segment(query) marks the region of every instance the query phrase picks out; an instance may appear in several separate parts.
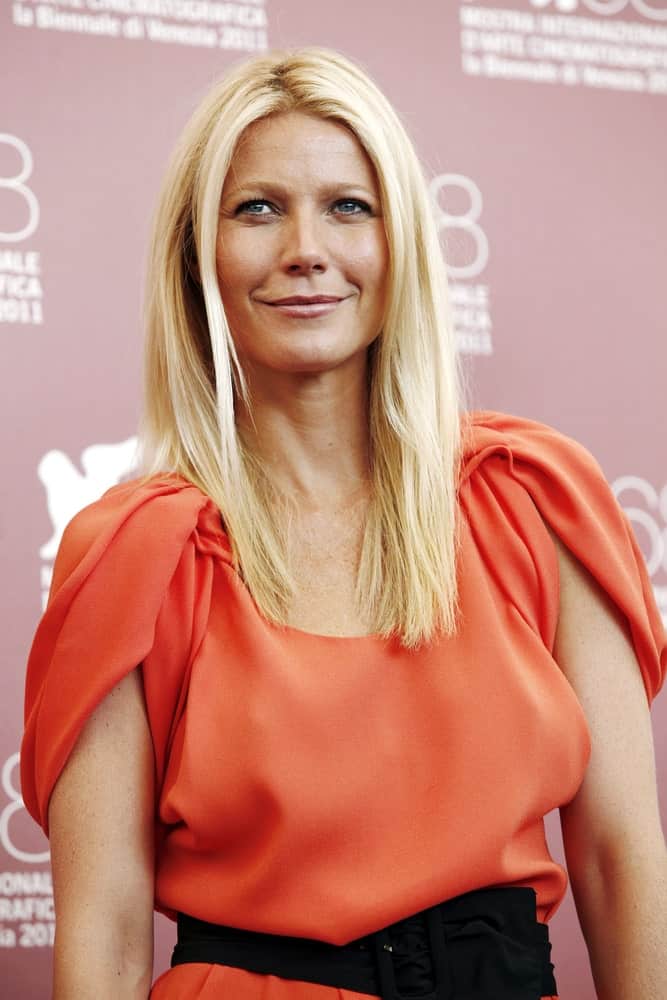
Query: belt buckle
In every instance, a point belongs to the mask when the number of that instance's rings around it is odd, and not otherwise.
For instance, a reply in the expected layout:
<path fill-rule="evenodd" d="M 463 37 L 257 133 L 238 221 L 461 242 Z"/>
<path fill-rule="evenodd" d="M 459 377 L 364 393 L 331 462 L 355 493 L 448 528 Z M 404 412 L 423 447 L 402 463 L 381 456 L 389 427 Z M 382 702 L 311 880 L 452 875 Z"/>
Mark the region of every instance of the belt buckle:
<path fill-rule="evenodd" d="M 433 973 L 434 989 L 422 995 L 424 1000 L 453 1000 L 453 985 L 443 920 L 440 906 L 436 905 L 423 911 L 425 919 L 431 964 Z M 403 1000 L 403 994 L 399 992 L 396 980 L 395 963 L 394 958 L 396 954 L 390 930 L 401 925 L 402 920 L 372 933 L 381 1000 Z M 411 991 L 409 995 L 412 1000 L 418 1000 L 419 995 Z M 401 958 L 407 957 L 402 953 Z"/>

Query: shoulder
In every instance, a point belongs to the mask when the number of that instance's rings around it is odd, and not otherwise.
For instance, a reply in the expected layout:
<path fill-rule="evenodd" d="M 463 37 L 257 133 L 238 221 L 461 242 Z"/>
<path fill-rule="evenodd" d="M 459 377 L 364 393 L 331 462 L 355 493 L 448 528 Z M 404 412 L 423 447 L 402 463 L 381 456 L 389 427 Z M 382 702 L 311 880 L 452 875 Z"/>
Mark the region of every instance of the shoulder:
<path fill-rule="evenodd" d="M 55 561 L 52 593 L 83 564 L 96 565 L 112 552 L 117 562 L 123 559 L 149 561 L 166 550 L 177 550 L 198 529 L 217 541 L 223 550 L 227 551 L 226 539 L 215 506 L 202 490 L 176 473 L 163 473 L 130 479 L 109 489 L 97 500 L 81 509 L 66 526 Z"/>
<path fill-rule="evenodd" d="M 595 537 L 617 538 L 627 544 L 633 534 L 597 459 L 581 442 L 547 424 L 524 417 L 493 411 L 474 411 L 466 414 L 463 421 L 460 478 L 461 504 L 476 523 L 486 520 L 522 536 L 524 543 L 541 549 L 565 546 L 579 555 L 588 544 L 593 548 Z"/>
<path fill-rule="evenodd" d="M 632 530 L 597 459 L 581 442 L 551 426 L 529 418 L 492 411 L 474 411 L 465 415 L 462 434 L 461 493 L 473 515 L 491 511 L 493 505 L 511 521 L 514 530 L 525 534 L 531 530 L 551 541 L 562 559 L 567 549 L 580 557 L 596 550 L 596 542 L 608 542 L 620 548 L 637 547 Z M 528 499 L 538 518 L 527 516 L 511 518 L 511 511 L 528 511 L 524 497 Z"/>
<path fill-rule="evenodd" d="M 66 527 L 64 536 L 70 544 L 77 542 L 84 546 L 112 525 L 118 526 L 129 519 L 145 519 L 148 523 L 156 518 L 177 518 L 190 509 L 195 509 L 206 501 L 204 494 L 195 486 L 177 474 L 166 473 L 130 479 L 111 487 L 98 499 L 79 510 Z"/>
<path fill-rule="evenodd" d="M 595 476 L 603 476 L 599 464 L 591 453 L 582 443 L 552 426 L 530 418 L 489 410 L 478 410 L 465 413 L 462 422 L 462 478 L 467 478 L 481 462 L 494 456 L 508 459 L 515 457 L 521 461 L 531 463 L 542 469 L 550 469 L 555 473 L 560 468 L 574 468 Z"/>
<path fill-rule="evenodd" d="M 629 627 L 649 699 L 660 689 L 667 667 L 667 640 L 644 559 L 628 519 L 617 500 L 596 458 L 578 441 L 545 424 L 521 417 L 490 411 L 467 413 L 463 427 L 460 502 L 488 569 L 502 577 L 508 594 L 519 595 L 522 607 L 530 607 L 531 594 L 537 586 L 541 592 L 538 601 L 541 620 L 549 623 L 541 633 L 554 640 L 560 610 L 560 632 L 572 622 L 574 631 L 587 624 L 564 609 L 587 608 L 588 619 L 614 618 Z"/>
<path fill-rule="evenodd" d="M 566 515 L 578 521 L 602 506 L 613 519 L 620 513 L 612 492 L 596 459 L 580 442 L 549 425 L 529 418 L 496 411 L 482 410 L 465 413 L 462 420 L 461 463 L 459 480 L 461 505 L 478 534 L 490 529 L 496 545 L 507 536 L 520 536 L 521 542 L 539 562 L 540 555 L 554 560 L 553 546 L 571 533 L 572 525 L 566 526 L 563 519 Z"/>
<path fill-rule="evenodd" d="M 87 718 L 117 684 L 140 664 L 158 771 L 161 776 L 166 762 L 172 723 L 186 683 L 192 650 L 198 649 L 206 626 L 211 587 L 210 558 L 227 556 L 219 514 L 211 500 L 198 488 L 180 477 L 169 475 L 134 480 L 114 486 L 99 499 L 80 511 L 67 526 L 57 553 L 49 601 L 33 639 L 26 674 L 25 699 L 25 728 L 21 756 L 23 796 L 28 809 L 46 829 L 49 796 Z"/>

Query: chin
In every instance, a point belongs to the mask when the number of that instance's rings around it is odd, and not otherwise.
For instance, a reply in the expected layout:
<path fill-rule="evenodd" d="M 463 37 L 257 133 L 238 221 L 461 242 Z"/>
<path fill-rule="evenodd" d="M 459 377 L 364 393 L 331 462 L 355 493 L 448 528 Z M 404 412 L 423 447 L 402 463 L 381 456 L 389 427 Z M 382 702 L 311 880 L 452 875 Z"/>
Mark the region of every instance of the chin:
<path fill-rule="evenodd" d="M 284 358 L 282 369 L 295 373 L 301 372 L 306 373 L 321 373 L 347 366 L 357 366 L 365 363 L 367 347 L 365 346 L 355 351 L 343 353 L 326 349 L 306 351 Z"/>
<path fill-rule="evenodd" d="M 344 366 L 348 358 L 336 359 L 318 357 L 320 358 L 306 358 L 294 359 L 281 365 L 279 370 L 283 371 L 286 374 L 322 374 L 328 371 L 332 371 Z"/>

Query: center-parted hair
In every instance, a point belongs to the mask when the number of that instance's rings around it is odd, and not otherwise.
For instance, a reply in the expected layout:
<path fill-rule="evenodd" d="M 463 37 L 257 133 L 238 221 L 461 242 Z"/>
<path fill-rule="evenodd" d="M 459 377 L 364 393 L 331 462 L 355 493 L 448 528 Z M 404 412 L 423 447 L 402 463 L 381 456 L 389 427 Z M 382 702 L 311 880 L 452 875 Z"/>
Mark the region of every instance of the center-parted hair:
<path fill-rule="evenodd" d="M 181 135 L 168 167 L 154 218 L 146 287 L 145 397 L 141 439 L 145 474 L 176 472 L 202 489 L 219 507 L 237 567 L 261 612 L 272 621 L 283 624 L 293 587 L 282 528 L 285 507 L 235 426 L 235 401 L 239 394 L 251 411 L 252 404 L 222 305 L 216 270 L 216 248 L 221 191 L 239 140 L 249 125 L 268 116 L 296 110 L 341 123 L 355 134 L 377 173 L 390 260 L 383 328 L 369 350 L 369 433 L 373 488 L 358 571 L 357 600 L 380 636 L 396 635 L 410 648 L 430 639 L 436 629 L 454 633 L 457 619 L 458 482 L 461 447 L 461 378 L 449 314 L 445 268 L 423 170 L 398 115 L 376 85 L 359 67 L 338 53 L 317 47 L 292 51 L 271 53 L 243 62 L 225 75 L 204 98 Z"/>

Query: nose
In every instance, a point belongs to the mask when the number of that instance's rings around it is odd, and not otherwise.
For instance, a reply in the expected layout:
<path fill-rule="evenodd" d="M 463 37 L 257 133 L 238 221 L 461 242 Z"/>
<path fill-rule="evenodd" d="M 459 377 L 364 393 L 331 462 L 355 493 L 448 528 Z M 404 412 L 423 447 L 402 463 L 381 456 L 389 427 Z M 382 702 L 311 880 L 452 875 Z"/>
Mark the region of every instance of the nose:
<path fill-rule="evenodd" d="M 327 253 L 325 243 L 324 222 L 314 210 L 304 208 L 298 211 L 294 211 L 286 221 L 285 232 L 285 242 L 283 250 L 283 267 L 289 273 L 294 274 L 315 272 L 322 273 L 327 269 Z"/>

